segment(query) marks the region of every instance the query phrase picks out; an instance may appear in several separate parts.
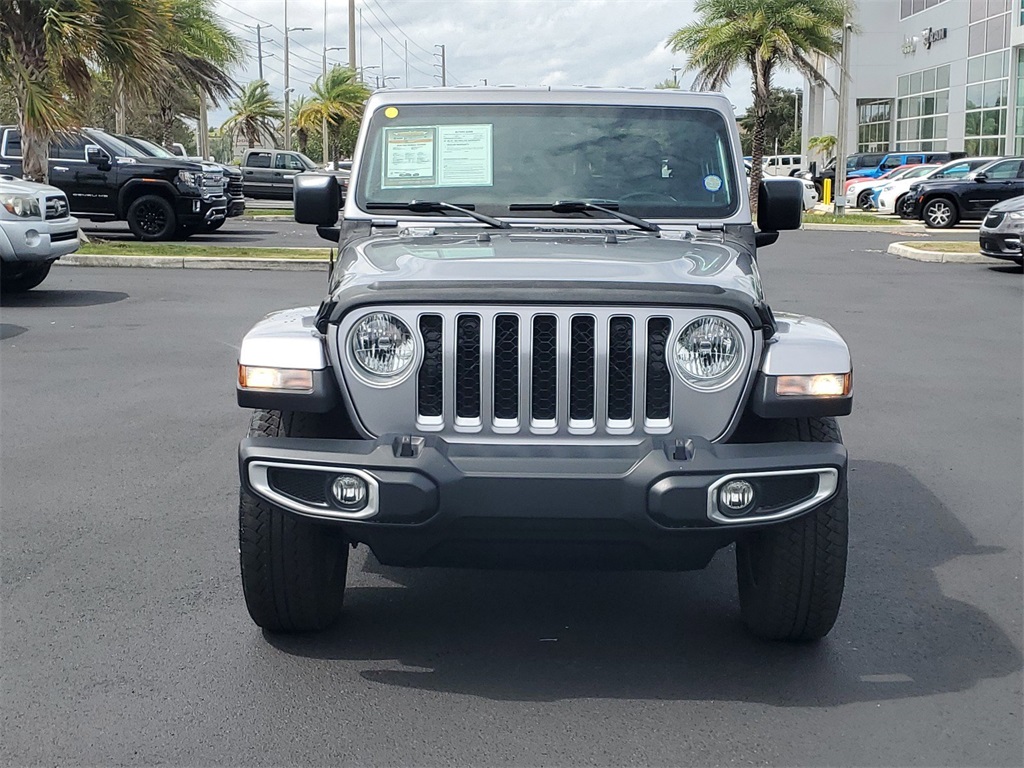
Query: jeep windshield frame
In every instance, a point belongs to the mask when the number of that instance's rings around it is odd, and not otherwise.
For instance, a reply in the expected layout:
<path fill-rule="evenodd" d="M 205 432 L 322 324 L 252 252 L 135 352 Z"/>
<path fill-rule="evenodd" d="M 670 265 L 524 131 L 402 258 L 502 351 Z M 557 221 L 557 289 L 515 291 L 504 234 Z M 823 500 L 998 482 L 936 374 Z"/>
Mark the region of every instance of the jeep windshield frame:
<path fill-rule="evenodd" d="M 378 107 L 368 119 L 353 199 L 359 210 L 406 212 L 411 200 L 442 200 L 457 205 L 473 204 L 475 211 L 502 218 L 593 218 L 593 210 L 526 210 L 509 204 L 552 200 L 617 201 L 619 211 L 645 219 L 705 221 L 724 220 L 740 212 L 746 191 L 736 172 L 736 154 L 727 117 L 715 109 L 691 105 L 612 105 L 545 103 L 456 102 L 408 104 Z"/>

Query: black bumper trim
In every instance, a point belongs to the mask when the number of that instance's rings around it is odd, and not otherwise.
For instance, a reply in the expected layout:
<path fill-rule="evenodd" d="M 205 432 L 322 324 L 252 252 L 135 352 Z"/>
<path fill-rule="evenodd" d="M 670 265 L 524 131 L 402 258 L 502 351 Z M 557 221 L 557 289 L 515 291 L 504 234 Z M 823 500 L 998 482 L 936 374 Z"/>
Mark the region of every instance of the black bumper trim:
<path fill-rule="evenodd" d="M 760 524 L 719 524 L 708 518 L 707 489 L 725 475 L 834 467 L 843 483 L 848 455 L 842 445 L 821 443 L 779 443 L 719 445 L 694 437 L 692 454 L 686 460 L 672 459 L 676 440 L 656 445 L 650 438 L 637 445 L 615 446 L 560 445 L 520 446 L 448 443 L 438 437 L 417 438 L 414 456 L 401 456 L 402 436 L 388 434 L 375 441 L 249 438 L 241 442 L 239 458 L 242 487 L 255 494 L 248 480 L 248 464 L 253 461 L 358 469 L 375 477 L 380 487 L 380 512 L 367 520 L 336 521 L 353 541 L 369 544 L 381 562 L 398 565 L 480 565 L 496 562 L 484 554 L 496 543 L 539 551 L 548 545 L 564 545 L 575 552 L 583 543 L 604 553 L 630 554 L 628 567 L 680 569 L 703 567 L 714 552 Z"/>

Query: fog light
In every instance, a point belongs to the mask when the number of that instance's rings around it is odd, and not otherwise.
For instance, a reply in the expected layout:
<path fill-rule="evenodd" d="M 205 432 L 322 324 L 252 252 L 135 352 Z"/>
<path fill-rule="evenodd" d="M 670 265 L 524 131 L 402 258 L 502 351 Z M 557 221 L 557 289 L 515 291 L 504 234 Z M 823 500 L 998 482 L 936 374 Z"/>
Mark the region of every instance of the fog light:
<path fill-rule="evenodd" d="M 732 480 L 722 486 L 719 491 L 719 501 L 722 513 L 737 515 L 747 512 L 754 505 L 755 493 L 753 486 L 747 480 Z"/>
<path fill-rule="evenodd" d="M 365 480 L 359 476 L 348 474 L 341 474 L 336 477 L 331 486 L 331 491 L 335 500 L 340 506 L 353 511 L 361 509 L 366 506 L 367 500 L 368 488 Z"/>

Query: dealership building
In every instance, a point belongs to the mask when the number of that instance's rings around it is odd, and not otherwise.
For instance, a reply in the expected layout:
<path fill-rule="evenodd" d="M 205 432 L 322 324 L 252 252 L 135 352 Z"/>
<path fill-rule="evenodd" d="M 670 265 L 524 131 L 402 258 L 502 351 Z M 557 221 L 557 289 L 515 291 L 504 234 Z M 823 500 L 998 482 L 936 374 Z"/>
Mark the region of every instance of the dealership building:
<path fill-rule="evenodd" d="M 846 145 L 848 153 L 907 150 L 961 150 L 973 155 L 1024 154 L 1024 0 L 858 0 L 850 43 Z M 838 134 L 838 99 L 830 89 L 806 84 L 804 90 L 803 131 L 805 156 L 808 137 Z M 839 67 L 831 62 L 821 69 L 838 92 Z"/>

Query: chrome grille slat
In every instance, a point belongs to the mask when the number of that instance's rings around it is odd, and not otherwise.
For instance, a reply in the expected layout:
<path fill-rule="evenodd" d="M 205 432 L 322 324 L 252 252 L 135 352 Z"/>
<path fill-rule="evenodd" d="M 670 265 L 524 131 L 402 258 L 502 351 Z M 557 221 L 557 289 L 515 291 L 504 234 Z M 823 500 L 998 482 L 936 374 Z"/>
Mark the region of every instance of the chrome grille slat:
<path fill-rule="evenodd" d="M 445 439 L 482 442 L 558 440 L 597 443 L 635 441 L 647 435 L 687 434 L 714 437 L 727 433 L 735 424 L 744 393 L 752 386 L 762 345 L 761 337 L 731 311 L 701 308 L 586 306 L 427 305 L 380 307 L 404 319 L 416 333 L 418 350 L 411 374 L 390 385 L 368 384 L 349 372 L 343 375 L 357 413 L 369 436 L 406 431 L 441 434 Z M 747 373 L 725 391 L 707 394 L 686 385 L 674 371 L 671 348 L 675 332 L 700 316 L 725 316 L 741 330 Z M 533 410 L 533 328 L 537 316 L 554 316 L 557 326 L 553 377 L 557 380 L 554 418 L 535 420 Z M 608 422 L 610 324 L 617 317 L 630 319 L 632 352 L 629 359 L 633 371 L 620 419 Z M 457 364 L 459 319 L 469 316 L 479 321 L 479 366 Z M 469 413 L 459 393 L 457 381 L 468 372 L 479 398 Z M 338 329 L 339 342 L 347 339 L 352 325 L 370 309 L 355 312 Z M 582 335 L 573 330 L 573 322 L 582 319 L 593 324 Z M 572 383 L 581 370 L 587 373 L 580 388 Z M 435 341 L 428 350 L 426 329 Z M 584 352 L 573 354 L 582 345 Z"/>

